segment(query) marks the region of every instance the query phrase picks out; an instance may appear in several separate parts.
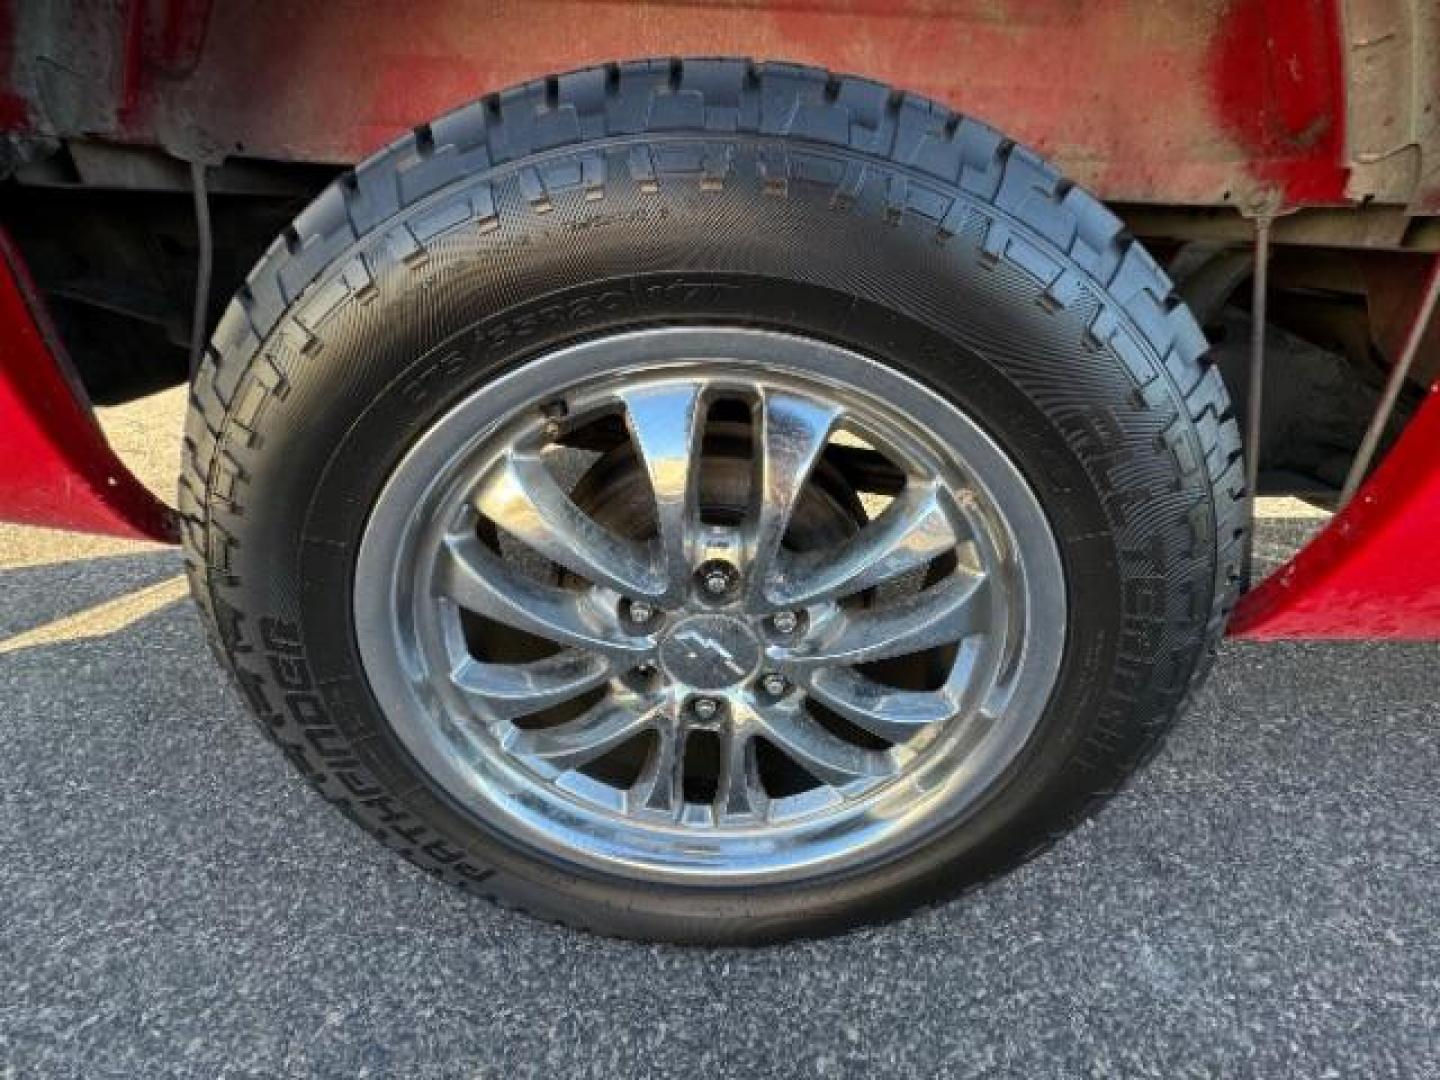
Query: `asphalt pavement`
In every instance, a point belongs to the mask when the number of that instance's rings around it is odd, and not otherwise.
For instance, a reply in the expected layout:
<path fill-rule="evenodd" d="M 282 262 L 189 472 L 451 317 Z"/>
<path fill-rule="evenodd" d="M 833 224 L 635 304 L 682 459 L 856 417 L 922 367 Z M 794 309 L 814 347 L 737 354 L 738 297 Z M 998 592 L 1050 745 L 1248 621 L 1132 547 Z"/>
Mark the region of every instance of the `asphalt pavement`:
<path fill-rule="evenodd" d="M 616 942 L 543 925 L 463 896 L 400 862 L 322 804 L 262 738 L 208 655 L 171 550 L 6 527 L 0 546 L 0 1077 L 794 1077 L 1440 1077 L 1440 715 L 1440 647 L 1409 644 L 1232 645 L 1160 757 L 1099 817 L 1038 861 L 969 898 L 898 924 L 828 940 L 759 950 L 699 950 Z M 168 491 L 173 473 L 178 391 L 106 413 L 105 422 L 147 475 Z M 1280 508 L 1259 536 L 1264 559 L 1279 560 L 1316 521 Z"/>

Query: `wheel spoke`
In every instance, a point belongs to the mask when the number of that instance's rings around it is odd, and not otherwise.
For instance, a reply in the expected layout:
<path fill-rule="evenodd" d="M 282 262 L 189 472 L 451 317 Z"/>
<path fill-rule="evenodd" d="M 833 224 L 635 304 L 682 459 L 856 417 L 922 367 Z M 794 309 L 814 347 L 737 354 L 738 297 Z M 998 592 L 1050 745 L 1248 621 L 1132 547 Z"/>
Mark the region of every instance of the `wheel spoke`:
<path fill-rule="evenodd" d="M 722 742 L 722 756 L 714 806 L 717 820 L 763 816 L 768 799 L 760 779 L 752 722 L 738 722 L 728 730 Z"/>
<path fill-rule="evenodd" d="M 958 641 L 986 627 L 987 578 L 982 574 L 957 571 L 939 583 L 879 609 L 836 613 L 831 620 L 832 627 L 795 653 L 772 649 L 774 656 L 800 668 L 828 665 L 848 665 L 907 655 Z"/>
<path fill-rule="evenodd" d="M 750 571 L 747 590 L 753 602 L 763 600 L 763 582 L 770 572 L 799 497 L 843 411 L 838 405 L 781 392 L 762 394 L 759 408 L 753 517 L 749 542 Z"/>
<path fill-rule="evenodd" d="M 645 552 L 637 545 L 616 536 L 583 511 L 568 497 L 540 456 L 512 451 L 504 456 L 480 482 L 472 498 L 476 507 L 503 529 L 540 554 L 592 582 L 625 595 L 655 597 L 664 591 L 663 581 L 650 567 Z"/>
<path fill-rule="evenodd" d="M 653 491 L 656 506 L 658 534 L 670 593 L 679 593 L 688 581 L 691 558 L 691 539 L 698 524 L 697 481 L 701 457 L 704 414 L 700 384 L 684 383 L 622 393 L 628 427 Z"/>
<path fill-rule="evenodd" d="M 628 790 L 626 799 L 628 806 L 651 812 L 659 812 L 677 821 L 683 809 L 684 732 L 676 717 L 672 715 L 662 718 L 654 728 L 656 735 L 655 745 L 635 784 Z"/>
<path fill-rule="evenodd" d="M 767 710 L 759 719 L 759 731 L 779 749 L 801 766 L 817 780 L 830 786 L 841 787 L 857 781 L 885 776 L 894 771 L 894 761 L 890 752 L 865 750 L 830 734 L 812 717 L 799 708 Z"/>
<path fill-rule="evenodd" d="M 948 691 L 909 691 L 887 686 L 868 678 L 849 668 L 827 668 L 814 672 L 806 687 L 811 697 L 867 732 L 893 743 L 904 743 L 925 727 L 950 718 L 957 710 L 957 701 Z"/>
<path fill-rule="evenodd" d="M 516 756 L 536 758 L 561 771 L 571 770 L 589 762 L 641 733 L 652 722 L 645 713 L 623 703 L 602 702 L 574 719 L 553 727 L 534 730 L 513 729 L 505 742 L 505 749 Z"/>
<path fill-rule="evenodd" d="M 634 664 L 654 650 L 653 638 L 625 636 L 607 625 L 597 606 L 589 601 L 587 594 L 546 586 L 533 581 L 508 566 L 473 536 L 447 537 L 437 569 L 436 588 L 463 608 L 488 616 L 498 622 L 562 645 L 593 651 Z"/>
<path fill-rule="evenodd" d="M 942 489 L 934 481 L 910 483 L 875 519 L 837 549 L 782 558 L 766 584 L 767 602 L 780 607 L 799 607 L 850 595 L 922 568 L 956 544 L 957 536 L 946 508 Z"/>
<path fill-rule="evenodd" d="M 486 663 L 466 657 L 453 672 L 453 681 L 479 711 L 491 717 L 511 718 L 532 714 L 570 700 L 602 684 L 614 672 L 614 665 L 602 656 L 577 650 L 568 650 L 531 663 L 508 664 Z"/>

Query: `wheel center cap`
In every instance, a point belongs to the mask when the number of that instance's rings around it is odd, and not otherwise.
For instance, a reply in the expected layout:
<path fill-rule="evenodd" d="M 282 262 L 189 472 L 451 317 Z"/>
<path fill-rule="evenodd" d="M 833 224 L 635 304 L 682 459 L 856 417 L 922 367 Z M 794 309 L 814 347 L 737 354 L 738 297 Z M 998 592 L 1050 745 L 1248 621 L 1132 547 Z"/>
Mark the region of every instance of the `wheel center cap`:
<path fill-rule="evenodd" d="M 659 644 L 660 665 L 673 680 L 701 689 L 719 689 L 733 685 L 754 674 L 760 664 L 763 653 L 760 642 L 745 622 L 733 616 L 720 614 L 700 614 L 685 618 L 675 625 Z"/>

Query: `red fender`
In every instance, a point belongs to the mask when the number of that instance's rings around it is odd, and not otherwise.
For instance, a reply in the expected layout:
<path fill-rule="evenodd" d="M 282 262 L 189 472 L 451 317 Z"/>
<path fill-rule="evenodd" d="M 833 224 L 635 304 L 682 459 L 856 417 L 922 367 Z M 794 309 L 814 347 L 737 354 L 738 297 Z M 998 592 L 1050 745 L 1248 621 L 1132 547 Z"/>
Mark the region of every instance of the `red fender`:
<path fill-rule="evenodd" d="M 173 512 L 140 483 L 112 451 L 75 376 L 8 237 L 0 230 L 0 520 L 171 543 L 179 539 Z"/>
<path fill-rule="evenodd" d="M 1423 640 L 1440 639 L 1440 384 L 1435 385 L 1406 427 L 1403 434 L 1350 503 L 1297 556 L 1243 597 L 1230 623 L 1230 635 L 1250 639 L 1301 638 L 1348 639 L 1385 638 Z"/>

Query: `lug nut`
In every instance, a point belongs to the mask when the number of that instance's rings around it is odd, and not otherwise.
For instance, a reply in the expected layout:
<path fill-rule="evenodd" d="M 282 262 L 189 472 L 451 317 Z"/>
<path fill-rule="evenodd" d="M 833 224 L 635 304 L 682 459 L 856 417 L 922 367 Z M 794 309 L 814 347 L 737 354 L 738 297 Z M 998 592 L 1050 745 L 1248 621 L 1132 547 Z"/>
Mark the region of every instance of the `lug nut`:
<path fill-rule="evenodd" d="M 564 427 L 562 422 L 568 413 L 568 407 L 564 401 L 558 400 L 545 404 L 541 409 L 542 415 L 546 418 L 543 427 L 546 438 L 553 441 L 563 433 Z"/>
<path fill-rule="evenodd" d="M 730 592 L 738 577 L 737 572 L 727 563 L 718 560 L 704 563 L 696 573 L 702 589 L 711 597 L 718 599 Z"/>
<path fill-rule="evenodd" d="M 783 635 L 793 634 L 799 626 L 799 616 L 793 611 L 780 611 L 773 616 L 772 624 L 776 632 Z"/>
<path fill-rule="evenodd" d="M 740 576 L 731 564 L 719 559 L 711 559 L 710 562 L 700 564 L 700 569 L 696 570 L 696 580 L 711 599 L 719 600 L 733 589 Z"/>
<path fill-rule="evenodd" d="M 696 699 L 692 704 L 692 710 L 699 719 L 705 721 L 713 719 L 719 713 L 719 703 L 713 698 L 704 697 Z"/>
<path fill-rule="evenodd" d="M 631 621 L 637 624 L 645 624 L 651 621 L 655 615 L 655 610 L 651 604 L 642 600 L 629 602 L 628 609 L 628 614 Z"/>
<path fill-rule="evenodd" d="M 784 676 L 777 673 L 770 673 L 763 676 L 761 680 L 761 686 L 765 693 L 772 697 L 778 698 L 784 694 L 788 688 L 788 683 Z"/>

